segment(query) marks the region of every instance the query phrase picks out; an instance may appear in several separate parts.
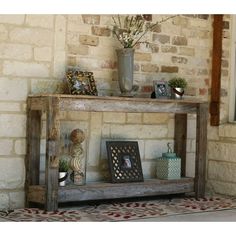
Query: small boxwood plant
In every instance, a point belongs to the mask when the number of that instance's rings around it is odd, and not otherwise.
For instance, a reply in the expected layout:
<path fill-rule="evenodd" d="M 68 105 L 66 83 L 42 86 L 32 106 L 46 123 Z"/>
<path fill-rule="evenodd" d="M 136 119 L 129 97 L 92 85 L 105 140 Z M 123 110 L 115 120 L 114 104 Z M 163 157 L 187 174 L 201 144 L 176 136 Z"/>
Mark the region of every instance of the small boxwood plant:
<path fill-rule="evenodd" d="M 60 159 L 59 162 L 59 172 L 67 172 L 69 168 L 68 162 L 66 160 L 62 159 Z"/>
<path fill-rule="evenodd" d="M 172 88 L 182 88 L 184 89 L 187 85 L 187 83 L 185 79 L 180 77 L 175 77 L 171 79 L 170 79 L 168 83 L 168 85 Z"/>

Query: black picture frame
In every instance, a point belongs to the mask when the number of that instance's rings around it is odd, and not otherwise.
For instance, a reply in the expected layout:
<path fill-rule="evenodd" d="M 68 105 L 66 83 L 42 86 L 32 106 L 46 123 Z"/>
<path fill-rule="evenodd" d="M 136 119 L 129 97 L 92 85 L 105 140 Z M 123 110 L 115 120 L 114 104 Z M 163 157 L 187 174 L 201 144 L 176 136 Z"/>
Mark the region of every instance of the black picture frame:
<path fill-rule="evenodd" d="M 140 182 L 144 181 L 141 163 L 139 150 L 138 143 L 137 141 L 107 141 L 106 144 L 108 160 L 109 169 L 111 177 L 111 182 L 113 183 L 136 182 Z"/>
<path fill-rule="evenodd" d="M 170 87 L 168 86 L 168 82 L 164 81 L 153 81 L 153 84 L 155 93 L 155 97 L 160 99 L 161 98 L 166 99 L 170 98 Z"/>

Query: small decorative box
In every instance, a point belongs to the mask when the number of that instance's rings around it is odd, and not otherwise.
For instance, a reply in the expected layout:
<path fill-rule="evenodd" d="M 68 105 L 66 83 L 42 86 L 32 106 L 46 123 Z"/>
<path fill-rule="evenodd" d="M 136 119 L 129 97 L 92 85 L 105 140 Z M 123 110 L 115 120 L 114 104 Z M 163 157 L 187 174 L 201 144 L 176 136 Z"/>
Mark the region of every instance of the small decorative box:
<path fill-rule="evenodd" d="M 158 179 L 180 179 L 181 177 L 181 158 L 177 157 L 175 153 L 171 152 L 169 152 L 172 149 L 169 149 L 169 144 L 168 147 L 168 151 L 167 153 L 162 153 L 162 157 L 157 158 L 157 166 L 156 175 Z"/>

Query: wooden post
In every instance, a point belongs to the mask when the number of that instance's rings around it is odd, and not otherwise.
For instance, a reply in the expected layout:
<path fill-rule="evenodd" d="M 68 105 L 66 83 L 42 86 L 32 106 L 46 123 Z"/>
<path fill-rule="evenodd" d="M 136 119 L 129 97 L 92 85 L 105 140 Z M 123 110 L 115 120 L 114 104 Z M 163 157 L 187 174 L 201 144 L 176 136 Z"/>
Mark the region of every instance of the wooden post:
<path fill-rule="evenodd" d="M 49 97 L 48 99 L 47 114 L 47 128 L 46 134 L 47 132 L 46 140 L 47 138 L 46 147 L 46 190 L 45 195 L 46 199 L 45 210 L 50 211 L 56 211 L 58 207 L 58 172 L 59 158 L 60 136 L 60 131 L 59 108 L 59 98 L 53 97 Z"/>
<path fill-rule="evenodd" d="M 211 114 L 210 121 L 212 126 L 217 126 L 219 125 L 220 115 L 220 101 L 221 81 L 221 70 L 222 50 L 222 39 L 223 19 L 223 15 L 214 15 L 213 30 L 213 42 L 212 63 L 212 72 L 211 93 L 210 114 Z"/>
<path fill-rule="evenodd" d="M 206 161 L 207 140 L 207 130 L 208 110 L 208 105 L 203 103 L 198 105 L 197 114 L 196 136 L 196 146 L 195 175 L 195 190 L 196 198 L 203 197 L 204 197 L 205 193 L 205 185 L 206 177 L 205 179 Z"/>
<path fill-rule="evenodd" d="M 177 156 L 181 157 L 181 176 L 184 177 L 186 176 L 186 147 L 187 129 L 187 114 L 175 114 L 175 129 L 174 138 L 175 140 L 174 149 Z"/>
<path fill-rule="evenodd" d="M 29 206 L 28 197 L 27 197 L 29 185 L 39 185 L 40 163 L 40 145 L 41 123 L 41 111 L 35 110 L 31 110 L 30 108 L 30 104 L 31 100 L 29 98 L 27 102 L 28 103 L 27 110 L 27 153 L 25 161 L 26 171 L 25 191 L 26 193 L 26 206 Z"/>

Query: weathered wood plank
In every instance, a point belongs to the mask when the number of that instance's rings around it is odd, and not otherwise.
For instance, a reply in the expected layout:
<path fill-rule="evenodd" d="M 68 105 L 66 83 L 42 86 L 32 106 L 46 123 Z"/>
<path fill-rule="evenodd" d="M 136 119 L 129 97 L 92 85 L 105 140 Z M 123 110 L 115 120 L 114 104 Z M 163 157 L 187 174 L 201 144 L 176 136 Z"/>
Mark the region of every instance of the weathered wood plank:
<path fill-rule="evenodd" d="M 28 205 L 28 196 L 27 196 L 29 185 L 35 185 L 39 184 L 39 180 L 40 154 L 40 145 L 41 123 L 41 112 L 39 111 L 32 111 L 30 108 L 30 102 L 28 99 L 27 120 L 27 153 L 25 161 L 26 171 L 25 189 L 26 191 L 26 205 Z"/>
<path fill-rule="evenodd" d="M 29 186 L 28 195 L 28 202 L 32 202 L 37 203 L 45 204 L 45 186 L 35 185 L 37 186 Z"/>
<path fill-rule="evenodd" d="M 45 173 L 46 179 L 46 200 L 45 209 L 50 211 L 54 211 L 57 210 L 58 206 L 58 172 L 59 158 L 60 136 L 60 132 L 59 109 L 59 102 L 58 98 L 48 98 L 47 123 L 47 132 L 46 130 L 47 135 L 46 140 L 47 138 L 46 147 L 46 169 Z"/>
<path fill-rule="evenodd" d="M 197 113 L 196 137 L 196 151 L 195 172 L 195 189 L 196 197 L 203 197 L 205 194 L 205 184 L 206 178 L 205 174 L 206 170 L 206 161 L 207 141 L 207 130 L 208 112 L 208 108 L 207 104 L 199 104 L 199 107 Z"/>
<path fill-rule="evenodd" d="M 194 182 L 192 178 L 183 178 L 185 179 L 173 180 L 160 180 L 156 179 L 154 180 L 145 180 L 144 182 L 115 184 L 109 183 L 99 183 L 87 184 L 83 186 L 70 186 L 59 188 L 59 192 L 58 201 L 61 202 L 79 201 L 94 200 L 105 199 L 124 198 L 142 196 L 152 196 L 169 194 L 173 194 L 190 192 L 194 192 Z"/>
<path fill-rule="evenodd" d="M 32 97 L 27 98 L 30 100 L 31 106 L 30 105 L 31 110 L 39 110 L 43 111 L 46 109 L 47 103 L 46 105 L 47 98 L 43 97 L 36 97 L 38 98 Z"/>
<path fill-rule="evenodd" d="M 186 176 L 186 149 L 187 131 L 187 114 L 175 114 L 175 124 L 174 143 L 174 149 L 176 154 L 180 157 L 181 157 L 181 175 L 182 177 Z"/>
<path fill-rule="evenodd" d="M 149 112 L 154 113 L 152 112 L 173 113 L 184 113 L 186 112 L 191 113 L 195 113 L 197 104 L 193 103 L 185 104 L 187 103 L 178 103 L 173 100 L 170 102 L 166 102 L 140 101 L 130 100 L 132 101 L 109 100 L 101 100 L 83 99 L 79 100 L 73 99 L 60 99 L 60 109 L 65 111 L 68 110 L 73 110 L 90 111 L 94 112 L 99 111 L 107 112 L 111 111 L 116 112 L 131 112 L 129 113 L 136 112 Z"/>
<path fill-rule="evenodd" d="M 214 15 L 213 28 L 213 40 L 212 61 L 212 67 L 211 92 L 211 96 L 210 111 L 211 115 L 210 120 L 212 126 L 217 126 L 219 125 L 220 117 L 220 104 L 221 76 L 221 70 L 222 50 L 222 44 L 223 24 L 223 15 Z"/>

